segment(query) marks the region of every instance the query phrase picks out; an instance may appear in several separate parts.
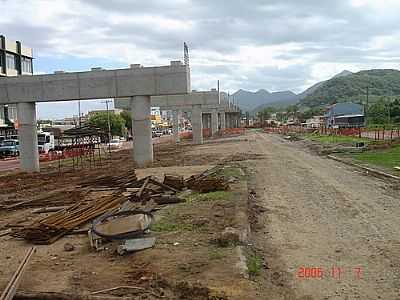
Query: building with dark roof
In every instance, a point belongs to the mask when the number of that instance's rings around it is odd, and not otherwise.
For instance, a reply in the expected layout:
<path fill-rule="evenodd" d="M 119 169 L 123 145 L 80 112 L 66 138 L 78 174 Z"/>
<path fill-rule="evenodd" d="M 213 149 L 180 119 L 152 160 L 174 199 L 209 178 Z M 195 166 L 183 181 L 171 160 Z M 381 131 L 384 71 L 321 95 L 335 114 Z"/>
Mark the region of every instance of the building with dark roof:
<path fill-rule="evenodd" d="M 365 123 L 365 118 L 364 109 L 363 105 L 358 104 L 349 102 L 347 103 L 338 103 L 331 106 L 329 108 L 325 115 L 324 115 L 326 127 L 335 128 L 363 127 L 364 127 Z"/>

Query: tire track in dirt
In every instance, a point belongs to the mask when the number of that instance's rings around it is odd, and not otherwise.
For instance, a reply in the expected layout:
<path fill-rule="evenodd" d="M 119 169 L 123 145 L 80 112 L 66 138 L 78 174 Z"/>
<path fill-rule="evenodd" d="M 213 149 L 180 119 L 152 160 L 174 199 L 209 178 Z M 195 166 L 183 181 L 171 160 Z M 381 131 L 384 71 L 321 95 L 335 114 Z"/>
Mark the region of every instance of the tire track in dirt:
<path fill-rule="evenodd" d="M 264 206 L 269 210 L 264 218 L 266 235 L 257 234 L 259 239 L 265 239 L 259 243 L 269 247 L 273 244 L 282 262 L 282 270 L 292 275 L 287 288 L 293 288 L 297 297 L 311 296 L 315 299 L 385 299 L 399 299 L 399 263 L 396 253 L 399 249 L 396 239 L 399 235 L 399 225 L 395 221 L 400 211 L 400 206 L 396 201 L 400 197 L 388 194 L 384 196 L 380 189 L 386 184 L 376 179 L 365 177 L 335 162 L 311 155 L 301 150 L 290 147 L 290 144 L 280 142 L 278 138 L 263 134 L 257 134 L 249 147 L 251 151 L 264 154 L 266 158 L 255 165 L 257 172 L 257 189 L 259 193 L 263 190 Z M 323 279 L 297 279 L 295 273 L 300 265 L 307 267 L 318 266 L 328 268 L 332 266 L 351 268 L 361 265 L 366 273 L 361 279 L 345 278 L 341 280 Z M 384 207 L 382 203 L 390 203 L 391 211 Z"/>

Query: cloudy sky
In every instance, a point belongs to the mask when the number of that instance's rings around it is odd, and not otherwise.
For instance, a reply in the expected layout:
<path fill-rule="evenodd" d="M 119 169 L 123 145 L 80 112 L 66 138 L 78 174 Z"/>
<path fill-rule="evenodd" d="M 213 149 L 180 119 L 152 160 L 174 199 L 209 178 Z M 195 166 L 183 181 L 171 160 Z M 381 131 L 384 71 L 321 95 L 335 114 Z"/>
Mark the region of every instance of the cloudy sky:
<path fill-rule="evenodd" d="M 219 78 L 223 90 L 233 92 L 240 88 L 254 91 L 263 88 L 270 91 L 287 90 L 298 92 L 319 81 L 329 78 L 345 69 L 352 71 L 375 68 L 399 68 L 400 56 L 400 29 L 399 22 L 400 0 L 338 0 L 332 1 L 310 0 L 224 0 L 148 0 L 144 1 L 126 0 L 0 0 L 3 13 L 0 19 L 0 32 L 12 39 L 17 39 L 34 48 L 35 57 L 34 68 L 36 73 L 46 73 L 58 70 L 73 71 L 86 70 L 96 66 L 108 68 L 123 68 L 132 63 L 140 63 L 145 66 L 167 65 L 170 60 L 182 59 L 183 54 L 182 45 L 185 40 L 190 48 L 192 89 L 212 89 Z M 76 104 L 62 103 L 50 105 L 45 104 L 38 107 L 40 117 L 55 117 L 76 114 Z M 102 103 L 86 102 L 82 104 L 84 110 L 94 107 L 104 107 Z"/>

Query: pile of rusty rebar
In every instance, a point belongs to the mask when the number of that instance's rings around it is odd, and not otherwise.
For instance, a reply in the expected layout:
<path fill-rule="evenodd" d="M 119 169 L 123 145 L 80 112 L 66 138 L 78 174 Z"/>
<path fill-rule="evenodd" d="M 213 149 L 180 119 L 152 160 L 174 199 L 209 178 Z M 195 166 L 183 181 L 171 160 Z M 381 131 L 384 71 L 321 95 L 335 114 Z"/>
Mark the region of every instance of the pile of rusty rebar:
<path fill-rule="evenodd" d="M 135 187 L 137 184 L 137 179 L 136 175 L 134 171 L 130 171 L 120 175 L 116 175 L 114 176 L 110 175 L 106 175 L 100 176 L 87 180 L 80 184 L 81 187 L 87 187 L 108 188 L 120 188 L 122 189 L 130 187 Z"/>
<path fill-rule="evenodd" d="M 12 235 L 16 237 L 20 237 L 37 244 L 50 244 L 63 236 L 73 229 L 77 228 L 107 211 L 113 210 L 122 204 L 127 199 L 119 194 L 104 197 L 99 199 L 88 202 L 81 202 L 64 209 L 30 225 L 24 227 L 13 231 Z"/>
<path fill-rule="evenodd" d="M 1 209 L 8 210 L 13 210 L 17 209 L 37 207 L 54 206 L 63 206 L 70 205 L 76 203 L 80 201 L 84 195 L 83 191 L 75 190 L 60 190 L 47 193 L 43 196 L 36 197 L 32 199 L 15 199 L 3 202 L 4 204 L 0 206 Z"/>
<path fill-rule="evenodd" d="M 222 167 L 218 165 L 213 168 L 209 169 L 202 173 L 197 175 L 194 175 L 185 180 L 185 185 L 190 189 L 202 193 L 206 193 L 216 191 L 224 191 L 229 189 L 229 185 L 225 181 L 225 179 L 221 177 L 216 175 Z"/>

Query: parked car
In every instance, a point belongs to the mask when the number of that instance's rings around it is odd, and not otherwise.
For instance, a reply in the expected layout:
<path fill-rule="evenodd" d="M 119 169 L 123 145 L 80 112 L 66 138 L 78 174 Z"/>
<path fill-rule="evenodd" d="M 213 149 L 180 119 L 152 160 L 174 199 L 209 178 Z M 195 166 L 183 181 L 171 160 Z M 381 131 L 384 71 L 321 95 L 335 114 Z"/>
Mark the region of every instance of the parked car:
<path fill-rule="evenodd" d="M 122 143 L 121 143 L 120 139 L 112 139 L 109 144 L 110 149 L 120 149 L 122 147 Z"/>
<path fill-rule="evenodd" d="M 160 131 L 158 130 L 154 130 L 152 131 L 152 135 L 153 139 L 155 137 L 160 137 L 164 134 Z"/>
<path fill-rule="evenodd" d="M 5 140 L 1 143 L 0 150 L 0 157 L 14 156 L 18 156 L 19 154 L 19 141 L 17 140 Z"/>

